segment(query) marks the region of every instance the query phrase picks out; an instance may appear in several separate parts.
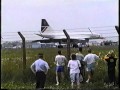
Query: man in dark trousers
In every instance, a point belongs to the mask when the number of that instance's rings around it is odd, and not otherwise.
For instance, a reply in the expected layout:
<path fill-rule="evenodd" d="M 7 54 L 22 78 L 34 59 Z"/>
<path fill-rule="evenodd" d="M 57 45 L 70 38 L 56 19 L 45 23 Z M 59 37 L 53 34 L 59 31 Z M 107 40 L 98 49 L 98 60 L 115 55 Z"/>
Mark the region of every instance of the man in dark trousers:
<path fill-rule="evenodd" d="M 116 58 L 113 50 L 112 50 L 110 51 L 109 51 L 107 55 L 104 57 L 106 58 L 104 58 L 107 63 L 108 67 L 108 72 L 109 82 L 110 84 L 108 85 L 112 86 L 115 85 L 115 70 L 116 62 L 117 58 Z"/>
<path fill-rule="evenodd" d="M 42 89 L 43 89 L 45 84 L 46 79 L 46 75 L 48 71 L 49 67 L 48 63 L 47 62 L 43 60 L 43 54 L 39 53 L 41 54 L 38 54 L 38 59 L 31 65 L 31 69 L 32 71 L 36 76 L 36 89 L 39 89 L 37 90 Z"/>

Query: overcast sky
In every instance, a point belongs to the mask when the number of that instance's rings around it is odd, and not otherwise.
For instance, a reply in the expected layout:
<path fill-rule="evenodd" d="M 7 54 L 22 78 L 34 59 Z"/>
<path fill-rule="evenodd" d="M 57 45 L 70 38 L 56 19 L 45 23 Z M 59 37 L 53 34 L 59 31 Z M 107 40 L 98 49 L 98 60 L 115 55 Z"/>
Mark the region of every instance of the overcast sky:
<path fill-rule="evenodd" d="M 106 32 L 112 32 L 110 33 L 114 36 L 118 35 L 115 30 L 113 26 L 118 25 L 118 0 L 2 0 L 1 4 L 2 10 L 1 19 L 2 35 L 3 41 L 12 40 L 21 40 L 17 33 L 19 31 L 28 35 L 28 38 L 26 39 L 30 40 L 34 38 L 32 37 L 36 37 L 33 39 L 39 39 L 39 37 L 34 34 L 41 30 L 41 19 L 46 19 L 51 26 L 53 28 L 58 30 L 79 28 L 98 27 L 111 26 L 111 28 L 109 27 L 103 28 L 106 30 L 110 29 L 110 30 Z M 25 31 L 31 31 L 26 34 Z M 101 29 L 100 27 L 99 30 Z M 17 36 L 14 35 L 16 34 Z M 14 37 L 11 36 L 16 36 Z"/>

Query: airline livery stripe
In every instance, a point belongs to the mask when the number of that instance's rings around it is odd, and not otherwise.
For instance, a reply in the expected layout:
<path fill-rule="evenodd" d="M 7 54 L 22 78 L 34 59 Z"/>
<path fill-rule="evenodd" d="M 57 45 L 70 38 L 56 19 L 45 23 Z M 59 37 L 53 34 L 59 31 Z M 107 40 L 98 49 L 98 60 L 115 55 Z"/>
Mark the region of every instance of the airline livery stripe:
<path fill-rule="evenodd" d="M 45 28 L 41 30 L 42 32 L 43 33 L 47 28 L 48 27 L 43 27 Z"/>
<path fill-rule="evenodd" d="M 48 26 L 40 26 L 43 27 L 50 27 Z"/>

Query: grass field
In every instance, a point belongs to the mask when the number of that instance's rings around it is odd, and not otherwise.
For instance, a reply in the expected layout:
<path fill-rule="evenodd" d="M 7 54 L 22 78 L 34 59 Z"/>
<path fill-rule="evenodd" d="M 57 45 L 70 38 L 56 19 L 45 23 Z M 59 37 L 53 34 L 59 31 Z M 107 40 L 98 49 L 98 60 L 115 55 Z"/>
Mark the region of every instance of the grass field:
<path fill-rule="evenodd" d="M 22 53 L 22 49 L 17 49 L 11 50 L 13 49 L 2 49 L 1 52 L 1 89 L 34 89 L 35 87 L 35 77 L 33 73 L 32 73 L 30 69 L 30 65 L 37 59 L 37 55 L 40 51 L 41 52 L 44 54 L 44 58 L 48 63 L 50 67 L 49 71 L 47 75 L 47 79 L 46 81 L 45 88 L 52 89 L 70 89 L 70 83 L 69 74 L 66 69 L 65 72 L 65 82 L 63 83 L 59 86 L 55 86 L 55 66 L 53 62 L 54 62 L 55 55 L 57 54 L 58 48 L 43 48 L 39 49 L 26 49 L 26 60 L 27 58 L 26 65 L 26 69 L 23 76 L 23 70 Z M 94 83 L 85 84 L 81 84 L 81 89 L 102 89 L 109 88 L 104 85 L 104 81 L 108 79 L 107 74 L 107 66 L 106 64 L 103 60 L 99 60 L 98 63 L 99 63 L 97 67 L 95 69 L 94 80 L 93 78 Z M 107 54 L 108 51 L 112 49 L 116 51 L 115 52 L 116 56 L 118 56 L 118 46 L 98 46 L 100 47 L 93 46 L 95 47 L 91 47 L 94 53 L 98 54 L 100 51 L 102 57 L 106 54 Z M 65 48 L 61 49 L 63 54 L 67 57 L 67 50 L 68 49 Z M 116 78 L 118 78 L 118 62 L 117 60 L 116 73 Z M 77 49 L 73 48 L 71 48 L 71 53 L 76 53 L 77 51 Z M 86 55 L 87 53 L 87 48 L 83 48 L 83 54 Z M 87 76 L 85 76 L 86 78 L 87 80 Z"/>

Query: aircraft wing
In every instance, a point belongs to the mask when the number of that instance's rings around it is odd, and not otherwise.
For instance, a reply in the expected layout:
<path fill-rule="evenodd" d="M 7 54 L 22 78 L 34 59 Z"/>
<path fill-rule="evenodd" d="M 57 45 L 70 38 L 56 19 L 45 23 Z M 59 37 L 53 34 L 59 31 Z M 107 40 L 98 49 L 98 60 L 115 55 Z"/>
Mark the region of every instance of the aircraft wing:
<path fill-rule="evenodd" d="M 48 39 L 53 38 L 55 38 L 51 35 L 47 35 L 37 34 L 35 34 L 44 38 L 50 38 Z"/>
<path fill-rule="evenodd" d="M 70 38 L 73 39 L 83 40 L 88 39 L 103 39 L 105 38 L 99 35 L 92 35 L 84 34 L 80 34 L 78 35 L 70 35 Z M 48 35 L 36 34 L 37 35 L 38 35 L 44 38 L 53 39 L 66 39 L 66 36 L 64 35 Z"/>
<path fill-rule="evenodd" d="M 47 39 L 35 40 L 31 42 L 38 42 L 45 43 L 58 42 L 67 42 L 67 39 L 65 38 L 63 39 Z M 71 43 L 76 42 L 80 42 L 82 40 L 76 39 L 70 39 L 70 42 L 73 42 Z M 84 40 L 85 40 L 85 39 L 84 38 Z"/>

